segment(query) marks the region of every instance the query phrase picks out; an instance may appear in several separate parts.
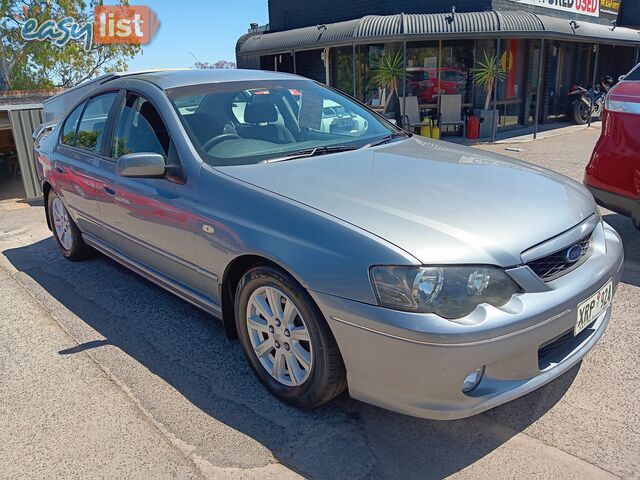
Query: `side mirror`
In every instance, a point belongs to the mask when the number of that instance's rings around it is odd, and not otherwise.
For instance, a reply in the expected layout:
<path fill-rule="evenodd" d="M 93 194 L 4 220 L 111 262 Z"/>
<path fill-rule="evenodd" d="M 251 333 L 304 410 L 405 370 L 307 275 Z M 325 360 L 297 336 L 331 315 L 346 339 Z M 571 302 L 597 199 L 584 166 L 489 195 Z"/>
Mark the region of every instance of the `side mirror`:
<path fill-rule="evenodd" d="M 119 176 L 128 177 L 163 177 L 166 172 L 166 165 L 164 157 L 160 154 L 143 152 L 144 153 L 135 153 L 124 155 L 117 160 L 116 171 Z"/>

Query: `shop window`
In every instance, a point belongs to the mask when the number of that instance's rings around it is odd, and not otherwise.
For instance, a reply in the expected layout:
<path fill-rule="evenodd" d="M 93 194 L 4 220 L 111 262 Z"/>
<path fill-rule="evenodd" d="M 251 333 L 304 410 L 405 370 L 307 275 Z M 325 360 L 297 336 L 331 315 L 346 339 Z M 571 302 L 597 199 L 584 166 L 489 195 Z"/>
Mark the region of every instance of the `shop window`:
<path fill-rule="evenodd" d="M 407 45 L 407 82 L 406 84 L 407 96 L 416 96 L 421 107 L 436 108 L 440 86 L 438 78 L 440 63 L 439 41 L 426 41 L 424 42 L 409 42 Z"/>
<path fill-rule="evenodd" d="M 349 46 L 330 49 L 331 63 L 331 85 L 350 95 L 354 94 L 353 48 Z"/>
<path fill-rule="evenodd" d="M 384 44 L 361 45 L 357 46 L 356 65 L 356 97 L 374 109 L 384 110 L 391 93 L 386 89 L 381 87 L 376 80 L 376 69 L 383 55 L 395 55 L 402 52 L 402 43 L 388 43 Z M 398 88 L 402 91 L 402 78 L 398 78 Z M 400 96 L 403 93 L 398 92 Z"/>
<path fill-rule="evenodd" d="M 453 94 L 461 94 L 463 104 L 468 104 L 472 101 L 473 79 L 472 70 L 474 63 L 474 40 L 455 40 L 442 42 L 441 64 L 436 76 L 438 83 L 438 93 L 442 95 Z"/>
<path fill-rule="evenodd" d="M 281 53 L 281 54 L 262 56 L 260 59 L 260 66 L 261 70 L 274 71 L 289 73 L 294 73 L 293 57 L 292 57 L 291 53 Z"/>
<path fill-rule="evenodd" d="M 636 52 L 635 47 L 610 45 L 600 45 L 599 52 L 597 82 L 607 76 L 611 76 L 616 82 L 621 75 L 627 74 L 635 64 Z"/>
<path fill-rule="evenodd" d="M 317 49 L 315 50 L 305 50 L 295 52 L 295 74 L 306 77 L 317 81 L 321 83 L 326 83 L 326 72 L 324 60 L 324 49 Z"/>
<path fill-rule="evenodd" d="M 526 41 L 518 39 L 501 40 L 500 57 L 500 65 L 504 73 L 504 79 L 499 82 L 497 90 L 497 95 L 499 115 L 499 126 L 504 127 L 517 125 L 524 122 L 522 117 L 523 111 L 523 97 L 525 78 L 525 49 Z"/>

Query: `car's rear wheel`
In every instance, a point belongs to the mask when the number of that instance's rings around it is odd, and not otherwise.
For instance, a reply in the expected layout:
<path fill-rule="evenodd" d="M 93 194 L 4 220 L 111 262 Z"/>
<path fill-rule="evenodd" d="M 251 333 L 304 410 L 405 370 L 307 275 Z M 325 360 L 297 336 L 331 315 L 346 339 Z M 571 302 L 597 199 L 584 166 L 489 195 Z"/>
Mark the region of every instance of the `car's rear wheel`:
<path fill-rule="evenodd" d="M 241 278 L 237 289 L 235 303 L 236 325 L 244 351 L 257 376 L 272 393 L 283 401 L 302 408 L 312 408 L 326 403 L 346 389 L 345 368 L 334 337 L 326 321 L 309 295 L 291 276 L 275 267 L 254 267 Z"/>
<path fill-rule="evenodd" d="M 49 217 L 51 220 L 53 232 L 58 248 L 63 256 L 70 260 L 80 260 L 86 257 L 87 247 L 76 224 L 70 216 L 60 197 L 52 190 L 48 196 L 48 201 Z"/>

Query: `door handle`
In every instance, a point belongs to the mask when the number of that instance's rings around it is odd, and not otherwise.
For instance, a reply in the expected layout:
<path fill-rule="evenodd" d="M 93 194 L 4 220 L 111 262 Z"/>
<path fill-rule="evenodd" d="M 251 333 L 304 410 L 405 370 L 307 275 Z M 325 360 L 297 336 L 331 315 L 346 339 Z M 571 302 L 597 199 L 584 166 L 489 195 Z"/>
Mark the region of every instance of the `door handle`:
<path fill-rule="evenodd" d="M 57 173 L 63 174 L 64 172 L 63 168 L 59 167 L 60 166 L 55 166 L 55 169 Z"/>
<path fill-rule="evenodd" d="M 105 185 L 103 185 L 103 188 L 105 192 L 111 195 L 115 195 L 115 190 Z"/>

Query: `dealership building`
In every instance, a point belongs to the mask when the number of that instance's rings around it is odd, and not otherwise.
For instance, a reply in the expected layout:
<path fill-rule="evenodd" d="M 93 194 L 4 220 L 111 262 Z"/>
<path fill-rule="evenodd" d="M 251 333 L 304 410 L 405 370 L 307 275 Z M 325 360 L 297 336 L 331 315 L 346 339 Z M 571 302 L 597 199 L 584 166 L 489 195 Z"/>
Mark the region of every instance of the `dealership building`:
<path fill-rule="evenodd" d="M 255 25 L 238 40 L 236 50 L 238 67 L 295 73 L 333 86 L 378 109 L 384 109 L 386 92 L 375 83 L 373 74 L 380 57 L 386 54 L 401 55 L 404 67 L 404 79 L 399 82 L 401 99 L 416 97 L 421 116 L 428 114 L 437 119 L 443 95 L 462 95 L 461 109 L 466 113 L 485 108 L 488 95 L 490 109 L 498 113 L 498 129 L 502 130 L 565 120 L 570 111 L 571 98 L 568 94 L 573 84 L 591 85 L 607 75 L 617 78 L 631 69 L 640 59 L 640 2 L 636 0 L 353 0 L 347 2 L 335 0 L 269 0 L 269 24 L 263 27 Z M 491 93 L 474 82 L 475 73 L 487 58 L 496 60 L 500 72 L 498 84 Z"/>

